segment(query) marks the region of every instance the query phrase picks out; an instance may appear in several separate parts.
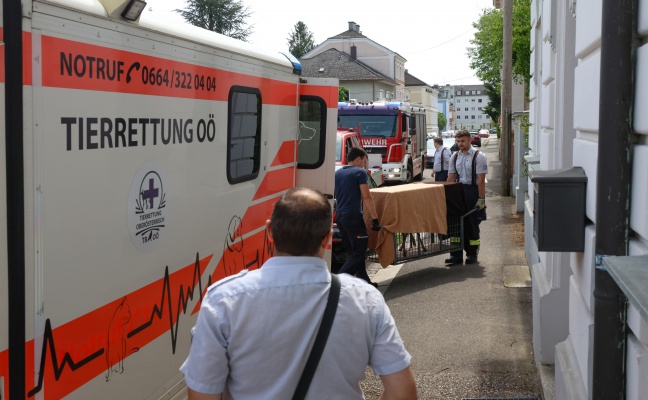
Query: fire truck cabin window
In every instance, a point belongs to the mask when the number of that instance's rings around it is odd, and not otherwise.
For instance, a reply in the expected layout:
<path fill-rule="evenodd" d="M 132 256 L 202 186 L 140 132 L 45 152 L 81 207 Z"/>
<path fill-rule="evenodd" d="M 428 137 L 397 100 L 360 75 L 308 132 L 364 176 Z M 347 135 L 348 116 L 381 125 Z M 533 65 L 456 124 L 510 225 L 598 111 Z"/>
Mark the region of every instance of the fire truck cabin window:
<path fill-rule="evenodd" d="M 362 137 L 368 137 L 381 138 L 394 137 L 396 134 L 397 120 L 397 116 L 395 115 L 338 115 L 338 122 L 337 126 L 341 128 L 349 128 L 357 131 L 359 129 Z"/>
<path fill-rule="evenodd" d="M 227 163 L 227 178 L 230 183 L 238 183 L 254 179 L 258 176 L 260 161 L 261 115 L 261 96 L 258 89 L 234 86 L 230 91 L 228 106 L 228 140 Z"/>

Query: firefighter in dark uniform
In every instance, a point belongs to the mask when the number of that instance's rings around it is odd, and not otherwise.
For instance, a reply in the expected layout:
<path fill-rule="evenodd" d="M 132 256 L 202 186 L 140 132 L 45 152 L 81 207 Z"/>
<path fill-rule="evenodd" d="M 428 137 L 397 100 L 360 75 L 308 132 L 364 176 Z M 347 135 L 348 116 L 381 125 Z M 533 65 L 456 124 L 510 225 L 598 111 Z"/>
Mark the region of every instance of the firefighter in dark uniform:
<path fill-rule="evenodd" d="M 474 264 L 478 262 L 478 255 L 480 243 L 479 228 L 479 223 L 486 219 L 485 206 L 485 180 L 488 170 L 486 157 L 482 152 L 473 148 L 471 144 L 471 134 L 466 130 L 461 130 L 455 136 L 459 151 L 452 156 L 449 165 L 448 182 L 462 182 L 466 203 L 469 209 L 477 207 L 478 211 L 472 213 L 464 219 L 464 249 L 466 253 L 466 259 L 465 264 Z M 450 258 L 446 259 L 445 263 L 451 265 L 463 263 L 462 250 L 450 252 Z"/>

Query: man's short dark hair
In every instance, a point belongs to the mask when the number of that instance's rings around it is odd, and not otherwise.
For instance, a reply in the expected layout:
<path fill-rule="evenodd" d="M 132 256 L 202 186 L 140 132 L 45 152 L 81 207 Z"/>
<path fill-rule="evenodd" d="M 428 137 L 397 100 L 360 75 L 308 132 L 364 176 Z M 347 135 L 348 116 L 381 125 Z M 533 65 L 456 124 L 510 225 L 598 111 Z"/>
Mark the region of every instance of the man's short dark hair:
<path fill-rule="evenodd" d="M 466 137 L 471 138 L 471 136 L 468 130 L 460 130 L 455 134 L 455 138 Z"/>
<path fill-rule="evenodd" d="M 365 150 L 361 148 L 356 147 L 352 147 L 349 151 L 347 155 L 347 162 L 353 161 L 358 158 L 363 158 L 367 156 L 367 154 Z"/>
<path fill-rule="evenodd" d="M 434 143 L 438 144 L 442 146 L 443 146 L 443 139 L 439 137 L 435 138 L 434 139 Z"/>
<path fill-rule="evenodd" d="M 323 194 L 313 189 L 296 187 L 291 189 L 275 204 L 271 218 L 270 227 L 276 251 L 296 256 L 309 256 L 317 254 L 324 238 L 330 231 L 332 227 L 332 212 L 330 204 Z"/>

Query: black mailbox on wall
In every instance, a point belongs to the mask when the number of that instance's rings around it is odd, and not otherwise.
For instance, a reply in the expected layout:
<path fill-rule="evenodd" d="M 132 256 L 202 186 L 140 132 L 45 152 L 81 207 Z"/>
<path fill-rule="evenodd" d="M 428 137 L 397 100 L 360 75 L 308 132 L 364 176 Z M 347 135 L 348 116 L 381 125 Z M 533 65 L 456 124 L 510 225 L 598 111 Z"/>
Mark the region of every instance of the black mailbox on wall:
<path fill-rule="evenodd" d="M 584 252 L 584 242 L 586 191 L 587 176 L 580 166 L 566 169 L 542 171 L 529 171 L 531 181 L 534 185 L 534 237 L 539 251 L 566 252 Z"/>

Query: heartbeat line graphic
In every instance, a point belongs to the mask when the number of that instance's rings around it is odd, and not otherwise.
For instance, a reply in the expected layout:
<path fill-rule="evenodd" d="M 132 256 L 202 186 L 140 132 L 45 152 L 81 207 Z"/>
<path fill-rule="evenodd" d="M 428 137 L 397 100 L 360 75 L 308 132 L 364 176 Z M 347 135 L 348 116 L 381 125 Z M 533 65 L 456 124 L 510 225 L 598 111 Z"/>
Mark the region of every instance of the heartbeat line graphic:
<path fill-rule="evenodd" d="M 43 344 L 41 354 L 41 359 L 39 369 L 39 377 L 37 386 L 28 392 L 28 396 L 31 397 L 40 391 L 42 387 L 44 377 L 45 361 L 48 347 L 49 349 L 49 354 L 52 360 L 52 364 L 56 380 L 59 380 L 66 366 L 69 366 L 72 371 L 77 370 L 104 353 L 104 349 L 103 348 L 99 350 L 78 362 L 74 362 L 68 352 L 66 352 L 60 365 L 58 363 L 54 339 L 50 319 L 46 319 L 45 326 Z"/>
<path fill-rule="evenodd" d="M 188 305 L 194 298 L 197 289 L 201 302 L 203 297 L 203 286 L 201 276 L 200 256 L 197 252 L 193 272 L 193 276 L 189 285 L 185 286 L 180 283 L 177 298 L 172 298 L 169 267 L 166 266 L 163 280 L 160 300 L 158 304 L 153 305 L 149 320 L 143 324 L 128 332 L 125 336 L 129 339 L 151 327 L 156 320 L 162 320 L 168 313 L 169 326 L 173 355 L 175 352 L 179 326 L 180 314 L 186 314 Z M 45 323 L 38 376 L 38 384 L 27 393 L 30 398 L 42 390 L 46 366 L 46 357 L 50 357 L 55 380 L 59 381 L 64 371 L 68 368 L 72 371 L 76 371 L 106 353 L 108 349 L 104 347 L 78 361 L 74 361 L 70 353 L 66 351 L 60 362 L 57 356 L 54 334 L 49 318 Z M 212 277 L 208 275 L 206 288 L 212 284 Z M 135 296 L 132 292 L 131 295 L 124 297 L 120 305 L 122 306 L 128 296 Z M 86 383 L 78 381 L 78 387 Z M 205 266 L 211 257 L 207 257 Z M 122 353 L 124 358 L 129 354 Z M 142 343 L 144 345 L 152 339 Z M 106 366 L 109 370 L 112 365 Z M 174 305 L 176 305 L 174 314 Z"/>
<path fill-rule="evenodd" d="M 163 318 L 165 303 L 168 303 L 168 313 L 172 344 L 172 352 L 175 354 L 178 326 L 179 328 L 179 317 L 182 309 L 182 314 L 186 314 L 187 306 L 190 300 L 193 300 L 195 289 L 195 283 L 198 282 L 198 293 L 202 302 L 202 285 L 200 271 L 199 255 L 197 253 L 194 268 L 194 274 L 190 286 L 186 286 L 186 293 L 183 289 L 181 284 L 179 295 L 177 300 L 176 321 L 174 322 L 173 310 L 171 308 L 171 302 L 172 300 L 168 266 L 165 269 L 165 273 L 161 295 L 160 305 L 155 305 L 151 313 L 150 320 L 129 332 L 127 336 L 129 338 L 133 337 L 153 324 L 154 320 Z M 209 287 L 212 282 L 210 275 L 206 287 Z"/>

